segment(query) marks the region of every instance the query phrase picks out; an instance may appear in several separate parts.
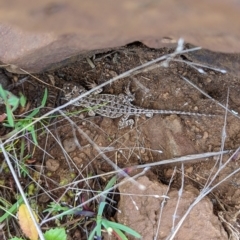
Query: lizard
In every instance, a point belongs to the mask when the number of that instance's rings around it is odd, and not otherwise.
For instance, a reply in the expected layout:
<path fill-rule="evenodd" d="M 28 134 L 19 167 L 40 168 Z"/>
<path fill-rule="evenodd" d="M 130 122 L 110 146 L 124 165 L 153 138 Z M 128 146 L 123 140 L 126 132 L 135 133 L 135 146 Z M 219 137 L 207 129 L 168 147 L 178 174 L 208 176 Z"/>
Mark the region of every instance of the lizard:
<path fill-rule="evenodd" d="M 113 119 L 121 117 L 118 123 L 119 130 L 120 129 L 130 126 L 131 129 L 134 124 L 134 120 L 128 118 L 131 116 L 137 116 L 144 115 L 147 117 L 151 117 L 155 114 L 169 114 L 197 116 L 214 116 L 209 114 L 189 112 L 170 110 L 159 110 L 142 108 L 134 105 L 132 103 L 135 99 L 134 94 L 131 93 L 129 89 L 125 88 L 125 94 L 122 93 L 118 95 L 108 94 L 102 94 L 103 89 L 102 88 L 93 92 L 87 96 L 82 98 L 78 101 L 72 104 L 75 106 L 80 106 L 89 110 L 88 113 L 90 116 L 94 116 L 96 114 Z M 73 99 L 82 94 L 88 92 L 83 86 L 79 85 L 75 85 L 71 83 L 67 83 L 63 85 L 64 99 L 68 101 Z M 94 82 L 88 85 L 92 88 L 97 85 Z"/>

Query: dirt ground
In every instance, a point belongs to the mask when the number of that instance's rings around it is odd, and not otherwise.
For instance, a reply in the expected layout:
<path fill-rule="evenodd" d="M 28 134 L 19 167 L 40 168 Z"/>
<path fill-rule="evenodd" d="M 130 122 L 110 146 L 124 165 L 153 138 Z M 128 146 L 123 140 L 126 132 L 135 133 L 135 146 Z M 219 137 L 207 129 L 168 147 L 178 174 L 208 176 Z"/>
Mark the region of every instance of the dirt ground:
<path fill-rule="evenodd" d="M 28 151 L 32 153 L 31 157 L 35 160 L 34 164 L 29 164 L 30 172 L 34 173 L 41 172 L 45 177 L 41 177 L 41 184 L 50 195 L 45 194 L 39 189 L 36 193 L 40 210 L 46 209 L 50 201 L 59 199 L 65 189 L 55 190 L 58 186 L 92 175 L 107 173 L 113 170 L 109 163 L 103 159 L 93 146 L 75 127 L 79 126 L 83 132 L 103 150 L 107 157 L 121 168 L 145 164 L 187 155 L 221 150 L 222 136 L 222 131 L 224 124 L 224 109 L 183 80 L 181 76 L 185 77 L 218 102 L 225 105 L 228 99 L 229 109 L 240 113 L 240 78 L 228 73 L 224 74 L 212 70 L 204 69 L 207 74 L 201 74 L 195 69 L 182 62 L 171 62 L 168 68 L 158 67 L 150 71 L 143 72 L 135 76 L 119 80 L 104 88 L 104 93 L 121 94 L 130 81 L 130 89 L 135 95 L 134 105 L 149 109 L 175 110 L 188 112 L 209 114 L 213 116 L 201 116 L 165 115 L 155 114 L 151 119 L 144 116 L 132 118 L 136 121 L 133 129 L 128 128 L 118 129 L 118 120 L 99 116 L 89 117 L 85 111 L 78 114 L 79 108 L 71 106 L 65 109 L 65 113 L 75 124 L 71 123 L 59 114 L 49 121 L 47 134 L 39 125 L 38 135 L 40 148 L 29 147 Z M 81 84 L 87 88 L 86 82 L 93 81 L 99 84 L 126 71 L 158 57 L 173 51 L 172 49 L 150 49 L 138 43 L 117 49 L 114 51 L 97 55 L 90 59 L 94 65 L 94 69 L 86 59 L 56 70 L 37 75 L 42 81 L 61 89 L 66 82 Z M 220 212 L 225 220 L 240 232 L 240 214 L 238 217 L 240 193 L 239 186 L 240 174 L 237 173 L 215 188 L 208 196 L 213 207 L 213 214 L 218 217 Z M 206 183 L 210 175 L 216 172 L 216 158 L 209 158 L 195 161 L 184 165 L 185 171 L 185 186 L 190 186 L 200 191 Z M 30 109 L 40 104 L 45 86 L 29 76 L 27 81 L 11 90 L 15 93 L 22 92 L 31 104 Z M 181 163 L 153 167 L 151 171 L 159 183 L 168 186 L 174 167 L 177 166 L 177 172 L 171 185 L 172 190 L 180 189 L 181 183 Z M 224 150 L 236 150 L 240 144 L 240 119 L 228 112 L 226 124 L 226 136 Z M 48 87 L 49 93 L 47 107 L 41 113 L 65 103 L 62 92 L 53 87 Z M 213 184 L 215 184 L 240 167 L 237 153 L 232 160 L 218 175 Z M 78 226 L 64 223 L 69 230 L 69 239 L 86 239 L 83 228 Z M 102 190 L 107 181 L 104 177 L 96 180 L 78 184 L 77 188 L 86 188 L 88 184 L 94 190 Z M 70 205 L 74 205 L 73 196 L 76 192 L 68 190 L 61 201 L 65 201 Z M 10 79 L 20 80 L 24 76 L 16 76 L 2 72 L 2 80 Z M 224 222 L 223 227 L 230 239 L 231 232 Z M 25 187 L 32 181 L 22 178 L 22 183 Z M 231 152 L 223 156 L 223 163 L 231 156 Z M 188 59 L 187 55 L 177 57 L 178 61 Z M 6 129 L 1 128 L 1 134 L 6 133 Z M 110 217 L 115 218 L 115 212 L 111 212 Z M 62 152 L 64 147 L 69 156 Z M 89 195 L 84 197 L 88 199 L 93 195 Z M 229 88 L 229 100 L 227 96 Z M 10 178 L 9 174 L 4 176 Z M 193 224 L 198 225 L 198 221 Z"/>

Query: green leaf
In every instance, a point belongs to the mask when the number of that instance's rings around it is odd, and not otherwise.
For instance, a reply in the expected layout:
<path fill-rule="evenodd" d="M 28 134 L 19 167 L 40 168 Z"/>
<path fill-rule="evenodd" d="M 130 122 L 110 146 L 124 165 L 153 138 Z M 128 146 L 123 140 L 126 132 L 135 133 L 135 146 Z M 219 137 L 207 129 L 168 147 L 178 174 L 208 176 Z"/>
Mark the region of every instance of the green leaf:
<path fill-rule="evenodd" d="M 30 118 L 31 119 L 32 118 L 39 112 L 40 108 L 39 107 L 35 109 L 34 109 L 30 114 L 26 116 L 26 118 Z"/>
<path fill-rule="evenodd" d="M 111 236 L 113 229 L 108 225 L 108 221 L 105 219 L 103 219 L 102 222 L 103 227 L 107 230 L 108 234 L 110 234 Z"/>
<path fill-rule="evenodd" d="M 29 170 L 26 165 L 25 163 L 21 163 L 20 168 L 20 172 L 21 176 L 25 177 L 24 178 L 29 175 Z"/>
<path fill-rule="evenodd" d="M 47 88 L 45 88 L 44 95 L 41 103 L 41 107 L 44 107 L 46 103 L 47 99 L 48 92 Z"/>
<path fill-rule="evenodd" d="M 37 138 L 34 127 L 34 125 L 32 125 L 30 129 L 31 134 L 34 142 L 36 146 L 37 144 L 38 146 Z"/>
<path fill-rule="evenodd" d="M 46 240 L 66 240 L 67 238 L 66 232 L 64 228 L 54 228 L 56 229 L 51 229 L 46 232 L 45 232 L 44 236 Z"/>
<path fill-rule="evenodd" d="M 118 236 L 119 236 L 121 240 L 128 240 L 128 239 L 124 233 L 119 229 L 114 228 L 116 229 L 112 230 L 115 231 Z"/>
<path fill-rule="evenodd" d="M 7 92 L 3 89 L 1 83 L 0 86 L 0 97 L 3 98 L 3 99 L 6 103 L 7 99 Z"/>
<path fill-rule="evenodd" d="M 19 101 L 21 106 L 24 107 L 26 104 L 27 100 L 25 96 L 21 93 L 20 92 L 20 97 Z"/>
<path fill-rule="evenodd" d="M 27 117 L 27 118 L 31 118 L 35 116 L 40 110 L 40 108 L 44 107 L 46 103 L 47 99 L 47 94 L 48 92 L 46 87 L 45 89 L 43 99 L 42 98 L 41 104 L 38 108 L 34 109 Z"/>
<path fill-rule="evenodd" d="M 10 127 L 14 127 L 14 121 L 12 113 L 12 111 L 9 106 L 6 106 L 6 111 L 7 115 L 8 123 L 10 126 Z"/>
<path fill-rule="evenodd" d="M 63 206 L 58 203 L 52 202 L 47 206 L 49 207 L 42 212 L 56 212 L 54 213 L 58 212 L 57 213 L 62 211 L 66 211 L 70 209 L 69 208 L 68 206 Z"/>
<path fill-rule="evenodd" d="M 97 221 L 100 219 L 101 217 L 102 219 L 102 214 L 105 206 L 106 204 L 106 202 L 102 202 L 99 204 L 98 213 L 98 217 L 99 219 L 97 219 Z"/>
<path fill-rule="evenodd" d="M 108 225 L 114 229 L 115 231 L 115 229 L 119 229 L 137 238 L 141 238 L 141 235 L 134 230 L 126 226 L 115 222 L 109 221 L 108 220 Z"/>
<path fill-rule="evenodd" d="M 10 95 L 8 96 L 10 96 L 7 100 L 8 105 L 12 106 L 12 112 L 16 110 L 19 105 L 19 98 L 14 95 L 10 93 Z"/>
<path fill-rule="evenodd" d="M 105 191 L 111 188 L 115 185 L 117 178 L 115 175 L 114 177 L 112 177 L 106 186 L 104 190 Z"/>
<path fill-rule="evenodd" d="M 88 238 L 88 240 L 93 240 L 97 230 L 97 226 L 95 226 L 95 227 L 90 234 Z"/>
<path fill-rule="evenodd" d="M 9 124 L 5 123 L 3 123 L 3 126 L 7 127 L 11 127 Z"/>
<path fill-rule="evenodd" d="M 13 237 L 15 238 L 11 238 L 10 240 L 25 240 L 23 238 Z"/>
<path fill-rule="evenodd" d="M 5 212 L 0 218 L 0 223 L 1 223 L 6 220 L 10 215 L 11 217 L 11 214 L 15 214 L 16 213 L 19 206 L 20 205 L 24 202 L 23 201 L 22 197 L 20 197 L 15 204 L 14 204 L 8 209 L 7 210 L 1 207 L 1 209 L 5 211 Z"/>
<path fill-rule="evenodd" d="M 115 232 L 119 237 L 119 239 L 124 240 L 128 240 L 128 238 L 126 236 L 120 229 L 116 228 L 112 228 L 109 224 L 110 222 L 111 224 L 111 222 L 105 219 L 103 219 L 102 222 L 102 224 L 107 231 L 108 233 L 112 235 L 112 232 L 115 231 Z"/>
<path fill-rule="evenodd" d="M 19 98 L 10 92 L 2 88 L 2 85 L 0 85 L 0 97 L 3 98 L 4 102 L 6 106 L 6 110 L 8 123 L 10 126 L 10 127 L 14 127 L 14 123 L 13 112 L 14 111 L 16 110 L 19 104 Z"/>
<path fill-rule="evenodd" d="M 71 209 L 67 206 L 62 206 L 61 204 L 53 202 L 52 202 L 47 206 L 49 207 L 42 212 L 44 212 L 53 213 L 51 214 L 63 212 L 62 213 L 60 217 L 61 220 L 64 215 L 68 215 L 75 214 L 76 211 L 82 211 L 82 208 L 78 208 L 74 210 L 70 211 L 68 210 Z M 67 213 L 64 212 L 67 211 Z"/>
<path fill-rule="evenodd" d="M 96 225 L 97 223 L 96 228 L 96 233 L 97 237 L 101 237 L 101 229 L 102 221 L 102 217 L 103 216 L 99 215 L 97 217 Z"/>

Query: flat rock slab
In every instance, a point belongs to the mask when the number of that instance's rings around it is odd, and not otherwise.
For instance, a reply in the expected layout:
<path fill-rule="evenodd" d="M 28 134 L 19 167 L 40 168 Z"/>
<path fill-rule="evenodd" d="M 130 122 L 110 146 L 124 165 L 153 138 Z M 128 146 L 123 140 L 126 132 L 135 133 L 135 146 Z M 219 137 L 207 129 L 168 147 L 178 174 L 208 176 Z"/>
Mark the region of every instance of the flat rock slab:
<path fill-rule="evenodd" d="M 82 2 L 75 0 L 64 2 L 55 2 L 47 0 L 32 2 L 24 0 L 13 5 L 6 1 L 0 1 L 0 61 L 8 66 L 9 71 L 21 73 L 21 69 L 31 72 L 39 72 L 50 68 L 73 56 L 85 56 L 104 51 L 136 41 L 140 41 L 150 47 L 157 48 L 174 45 L 181 36 L 188 42 L 214 51 L 227 52 L 239 52 L 240 27 L 239 23 L 240 19 L 240 6 L 238 2 L 233 0 L 210 1 L 192 1 L 188 0 L 174 1 L 150 1 L 144 0 L 132 1 L 124 0 L 114 3 L 110 0 L 95 1 L 91 0 Z"/>

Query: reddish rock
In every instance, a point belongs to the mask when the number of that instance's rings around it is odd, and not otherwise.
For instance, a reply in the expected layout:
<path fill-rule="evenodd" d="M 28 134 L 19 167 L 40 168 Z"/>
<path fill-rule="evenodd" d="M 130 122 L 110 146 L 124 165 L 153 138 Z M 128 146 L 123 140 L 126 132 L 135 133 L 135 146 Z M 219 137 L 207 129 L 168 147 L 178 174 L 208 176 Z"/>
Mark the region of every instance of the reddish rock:
<path fill-rule="evenodd" d="M 155 239 L 165 239 L 170 236 L 173 225 L 173 216 L 176 215 L 174 226 L 176 226 L 191 204 L 199 194 L 198 190 L 190 186 L 185 187 L 178 205 L 178 191 L 176 190 L 171 191 L 167 194 L 167 186 L 160 183 L 151 181 L 145 176 L 138 178 L 137 182 L 145 186 L 147 190 L 141 190 L 135 185 L 129 182 L 119 187 L 121 195 L 121 199 L 118 207 L 121 212 L 117 214 L 118 222 L 132 228 L 141 234 L 144 240 L 153 240 L 157 231 L 160 209 L 163 198 L 157 198 L 152 195 L 157 195 L 161 196 L 166 194 L 169 198 L 164 206 L 161 218 L 158 237 Z M 225 232 L 223 227 L 217 217 L 213 213 L 213 206 L 210 200 L 206 197 L 198 203 L 195 206 L 186 218 L 176 235 L 174 239 L 182 239 L 187 240 L 193 239 L 197 240 L 208 239 L 228 239 L 227 233 Z M 178 211 L 175 213 L 176 206 Z"/>
<path fill-rule="evenodd" d="M 32 72 L 37 72 L 58 66 L 61 61 L 80 54 L 82 57 L 123 45 L 135 41 L 141 41 L 151 47 L 173 46 L 180 37 L 193 44 L 216 51 L 225 52 L 240 52 L 239 42 L 240 34 L 239 16 L 240 7 L 239 2 L 232 0 L 210 1 L 192 1 L 188 0 L 174 1 L 158 1 L 150 2 L 146 0 L 133 1 L 123 0 L 114 3 L 110 0 L 95 1 L 91 0 L 82 2 L 72 0 L 65 2 L 55 2 L 47 0 L 39 1 L 29 1 L 23 0 L 12 4 L 7 1 L 0 1 L 0 61 L 9 65 L 7 69 L 14 72 L 19 72 L 23 69 Z"/>

